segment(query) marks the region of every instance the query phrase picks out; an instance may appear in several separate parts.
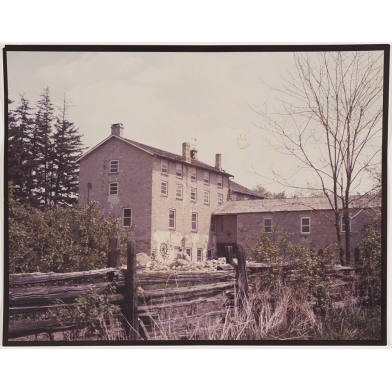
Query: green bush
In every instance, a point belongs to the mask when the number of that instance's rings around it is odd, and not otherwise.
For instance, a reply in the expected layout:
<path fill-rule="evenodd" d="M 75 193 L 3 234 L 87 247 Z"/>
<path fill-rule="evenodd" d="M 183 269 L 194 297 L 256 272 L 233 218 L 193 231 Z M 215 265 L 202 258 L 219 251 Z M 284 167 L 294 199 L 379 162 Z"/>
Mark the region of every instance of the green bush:
<path fill-rule="evenodd" d="M 376 217 L 369 224 L 365 226 L 362 239 L 359 246 L 361 257 L 359 265 L 359 270 L 361 285 L 360 284 L 361 295 L 367 297 L 371 305 L 375 305 L 380 303 L 381 295 L 381 278 L 382 274 L 381 265 L 381 230 L 380 217 Z"/>
<path fill-rule="evenodd" d="M 9 200 L 9 217 L 8 221 L 9 237 L 9 265 L 10 273 L 37 272 L 67 272 L 103 268 L 107 266 L 108 237 L 121 236 L 123 245 L 131 234 L 131 230 L 126 232 L 120 230 L 118 219 L 103 217 L 99 204 L 95 203 L 81 207 L 48 207 L 44 209 L 40 209 L 25 205 L 13 199 L 12 194 L 12 187 L 10 187 Z"/>

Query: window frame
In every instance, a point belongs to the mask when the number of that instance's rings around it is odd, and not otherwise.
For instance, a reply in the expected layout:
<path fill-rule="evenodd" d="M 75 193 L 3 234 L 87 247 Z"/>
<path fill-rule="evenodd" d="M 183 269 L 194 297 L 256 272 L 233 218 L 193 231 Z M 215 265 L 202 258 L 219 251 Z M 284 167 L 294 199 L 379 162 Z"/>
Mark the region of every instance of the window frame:
<path fill-rule="evenodd" d="M 168 197 L 168 181 L 161 181 L 160 194 L 162 196 Z M 166 193 L 162 193 L 162 184 L 166 184 Z"/>
<path fill-rule="evenodd" d="M 197 248 L 196 261 L 198 262 L 202 262 L 203 260 L 203 248 Z M 200 260 L 199 257 L 199 250 L 200 252 Z"/>
<path fill-rule="evenodd" d="M 180 163 L 176 162 L 175 171 L 177 179 L 178 178 L 182 179 L 183 177 L 183 165 Z M 181 173 L 182 174 L 178 175 L 178 171 L 177 170 L 180 166 L 181 172 Z"/>
<path fill-rule="evenodd" d="M 189 172 L 190 170 L 190 176 L 191 182 L 196 182 L 197 180 L 197 171 L 196 167 L 190 167 Z M 192 174 L 194 173 L 194 178 Z"/>
<path fill-rule="evenodd" d="M 306 217 L 301 217 L 300 219 L 301 225 L 301 234 L 310 234 L 311 232 L 311 218 L 308 216 L 304 216 Z M 310 222 L 306 225 L 303 224 L 303 219 L 308 219 L 309 221 Z M 304 232 L 303 229 L 304 226 L 308 226 L 309 230 Z"/>
<path fill-rule="evenodd" d="M 116 160 L 110 160 L 109 163 L 109 174 L 115 174 L 119 173 L 119 161 L 118 159 Z M 112 171 L 112 164 L 113 162 L 117 162 L 117 169 L 116 171 Z"/>
<path fill-rule="evenodd" d="M 169 230 L 176 230 L 176 210 L 174 209 L 169 209 L 169 221 L 168 226 Z M 172 211 L 174 213 L 173 216 L 174 214 L 173 218 L 174 226 L 170 226 L 171 220 L 171 215 Z"/>
<path fill-rule="evenodd" d="M 162 159 L 161 160 L 161 175 L 163 175 L 168 176 L 169 170 L 169 164 L 168 160 Z M 166 167 L 166 171 L 163 170 L 164 167 Z"/>
<path fill-rule="evenodd" d="M 118 196 L 119 187 L 118 186 L 118 182 L 110 182 L 109 185 L 109 196 Z M 112 188 L 111 190 L 112 185 L 116 185 L 116 193 L 112 193 Z"/>
<path fill-rule="evenodd" d="M 198 213 L 196 212 L 192 212 L 191 215 L 191 231 L 193 232 L 197 232 L 198 230 Z M 193 228 L 193 223 L 195 222 L 195 228 Z M 195 221 L 193 219 L 194 215 L 196 217 Z"/>
<path fill-rule="evenodd" d="M 191 203 L 192 202 L 197 202 L 197 187 L 191 187 L 190 196 Z M 192 190 L 196 191 L 194 192 L 195 196 L 195 199 L 192 199 Z"/>
<path fill-rule="evenodd" d="M 210 191 L 206 190 L 204 190 L 203 193 L 203 204 L 206 205 L 210 205 Z M 208 199 L 206 202 L 206 195 L 208 196 L 207 199 Z"/>
<path fill-rule="evenodd" d="M 132 208 L 128 207 L 124 207 L 126 208 L 123 208 L 122 221 L 123 222 L 122 226 L 125 227 L 131 227 L 132 225 Z M 125 210 L 130 210 L 130 217 L 125 217 Z M 128 225 L 123 224 L 125 223 L 125 219 L 126 219 L 129 218 L 130 220 L 130 224 Z"/>
<path fill-rule="evenodd" d="M 266 233 L 272 233 L 272 218 L 265 218 L 263 220 L 264 224 L 263 225 L 265 234 Z M 266 225 L 266 221 L 270 221 L 270 225 Z M 270 230 L 266 230 L 267 226 L 269 229 Z"/>
<path fill-rule="evenodd" d="M 223 205 L 224 201 L 224 198 L 223 193 L 218 193 L 217 202 L 218 200 L 218 205 Z"/>
<path fill-rule="evenodd" d="M 176 184 L 176 199 L 179 200 L 183 200 L 183 185 L 181 184 Z M 179 188 L 181 190 L 181 194 L 179 197 L 178 192 Z"/>
<path fill-rule="evenodd" d="M 189 256 L 191 261 L 192 261 L 192 247 L 186 247 L 185 250 L 186 254 Z M 188 252 L 189 250 L 189 254 Z"/>
<path fill-rule="evenodd" d="M 341 233 L 345 233 L 346 231 L 346 227 L 343 231 L 343 226 L 345 226 L 344 219 L 343 221 L 344 217 L 345 216 L 341 216 L 341 225 L 340 230 L 341 228 Z M 349 223 L 349 230 L 350 234 L 352 231 L 351 222 L 351 218 L 350 216 L 348 217 Z"/>
<path fill-rule="evenodd" d="M 205 170 L 203 174 L 203 184 L 206 185 L 210 185 L 210 172 L 207 170 Z"/>
<path fill-rule="evenodd" d="M 218 173 L 217 178 L 217 186 L 220 190 L 221 189 L 223 188 L 223 175 L 219 175 Z M 221 182 L 218 181 L 221 180 Z"/>

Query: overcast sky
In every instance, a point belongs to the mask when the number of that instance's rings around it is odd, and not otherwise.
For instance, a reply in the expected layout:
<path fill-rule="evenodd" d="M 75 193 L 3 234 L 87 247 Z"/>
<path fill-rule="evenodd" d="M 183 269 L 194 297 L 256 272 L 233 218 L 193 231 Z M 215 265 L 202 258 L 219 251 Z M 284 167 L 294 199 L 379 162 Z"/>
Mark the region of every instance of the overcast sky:
<path fill-rule="evenodd" d="M 251 107 L 270 104 L 277 94 L 270 86 L 280 88 L 283 79 L 293 67 L 292 53 L 87 53 L 35 52 L 7 52 L 9 98 L 17 100 L 20 93 L 35 103 L 43 89 L 48 85 L 54 104 L 61 105 L 64 94 L 71 103 L 70 118 L 80 128 L 85 146 L 93 146 L 108 136 L 111 124 L 121 122 L 125 125 L 124 137 L 181 155 L 181 142 L 197 142 L 200 160 L 213 165 L 216 152 L 222 153 L 222 164 L 224 169 L 235 176 L 235 180 L 248 187 L 260 184 L 271 191 L 280 191 L 285 189 L 274 180 L 273 170 L 285 176 L 295 175 L 296 186 L 309 182 L 309 173 L 299 171 L 295 162 L 272 148 L 268 130 L 263 131 L 257 126 L 260 119 Z"/>

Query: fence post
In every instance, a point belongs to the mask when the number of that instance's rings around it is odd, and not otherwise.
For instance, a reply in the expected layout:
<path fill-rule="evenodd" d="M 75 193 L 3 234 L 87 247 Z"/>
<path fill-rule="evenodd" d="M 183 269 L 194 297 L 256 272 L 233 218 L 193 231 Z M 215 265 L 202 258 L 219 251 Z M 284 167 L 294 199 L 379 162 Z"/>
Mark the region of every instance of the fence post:
<path fill-rule="evenodd" d="M 108 262 L 108 267 L 121 267 L 120 252 L 119 238 L 109 238 Z"/>
<path fill-rule="evenodd" d="M 246 267 L 246 261 L 245 252 L 243 246 L 239 245 L 237 247 L 237 252 L 238 264 L 236 278 L 237 276 L 237 285 L 241 300 L 247 299 L 249 296 L 249 292 L 248 279 Z"/>
<path fill-rule="evenodd" d="M 135 240 L 130 240 L 127 245 L 127 260 L 126 283 L 126 290 L 125 297 L 126 301 L 125 305 L 126 315 L 128 321 L 131 327 L 130 330 L 130 337 L 132 340 L 136 340 L 138 335 L 139 328 L 138 317 L 138 308 L 137 310 L 138 302 L 137 294 L 136 273 L 136 251 Z"/>

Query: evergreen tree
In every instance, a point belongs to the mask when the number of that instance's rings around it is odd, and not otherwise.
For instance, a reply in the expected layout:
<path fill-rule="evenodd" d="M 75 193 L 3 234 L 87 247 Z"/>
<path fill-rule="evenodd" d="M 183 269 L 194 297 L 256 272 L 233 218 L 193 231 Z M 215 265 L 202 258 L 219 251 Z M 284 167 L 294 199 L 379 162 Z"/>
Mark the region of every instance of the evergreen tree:
<path fill-rule="evenodd" d="M 52 136 L 54 115 L 54 108 L 49 95 L 49 88 L 46 88 L 41 95 L 41 97 L 37 104 L 37 110 L 35 118 L 34 131 L 34 148 L 32 152 L 35 160 L 37 170 L 32 173 L 32 179 L 37 187 L 37 197 L 40 204 L 45 206 L 51 204 L 51 196 L 53 184 L 53 163 L 54 153 Z"/>
<path fill-rule="evenodd" d="M 30 104 L 28 100 L 21 95 L 20 104 L 14 111 L 13 116 L 13 123 L 9 129 L 9 146 L 8 150 L 9 158 L 9 175 L 14 185 L 14 195 L 16 199 L 23 201 L 29 200 L 30 195 L 32 188 L 28 184 L 28 178 L 31 171 L 30 167 L 31 159 L 30 142 L 32 137 L 33 121 Z"/>
<path fill-rule="evenodd" d="M 78 181 L 79 166 L 76 160 L 83 151 L 81 137 L 78 130 L 75 126 L 73 122 L 69 121 L 67 117 L 67 104 L 65 98 L 63 104 L 61 111 L 57 117 L 55 127 L 55 131 L 53 137 L 53 162 L 54 166 L 53 173 L 53 182 L 51 198 L 55 205 L 68 205 L 77 202 Z"/>

